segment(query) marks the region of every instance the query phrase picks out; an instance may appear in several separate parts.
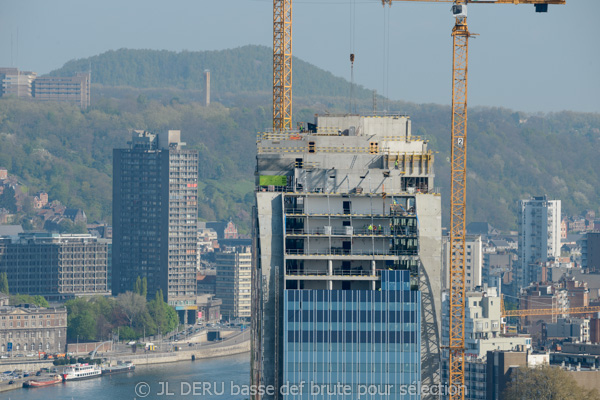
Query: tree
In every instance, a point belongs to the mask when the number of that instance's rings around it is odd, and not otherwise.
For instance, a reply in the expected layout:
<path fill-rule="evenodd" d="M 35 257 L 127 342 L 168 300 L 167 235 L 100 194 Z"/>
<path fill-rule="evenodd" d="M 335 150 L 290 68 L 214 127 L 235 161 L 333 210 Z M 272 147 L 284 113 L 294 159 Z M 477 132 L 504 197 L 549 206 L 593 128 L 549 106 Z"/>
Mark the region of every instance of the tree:
<path fill-rule="evenodd" d="M 147 297 L 147 279 L 145 276 L 142 280 L 141 288 L 141 292 L 140 294 L 145 297 Z"/>
<path fill-rule="evenodd" d="M 134 284 L 133 293 L 141 295 L 142 293 L 142 284 L 140 276 L 138 276 L 135 283 Z"/>
<path fill-rule="evenodd" d="M 0 208 L 4 208 L 13 214 L 17 212 L 17 206 L 14 188 L 10 186 L 4 186 L 4 190 L 0 196 Z"/>
<path fill-rule="evenodd" d="M 16 294 L 11 296 L 10 297 L 10 304 L 12 305 L 27 304 L 31 304 L 35 305 L 39 307 L 49 307 L 49 304 L 46 299 L 42 296 L 38 295 L 34 296 L 21 294 Z"/>
<path fill-rule="evenodd" d="M 600 400 L 600 396 L 597 390 L 590 390 L 580 387 L 571 375 L 567 372 L 558 367 L 543 366 L 538 368 L 522 367 L 513 372 L 511 381 L 503 393 L 503 398 L 510 399 L 533 400 L 566 400 L 575 398 L 581 400 Z"/>
<path fill-rule="evenodd" d="M 34 297 L 33 295 L 34 300 L 33 304 L 38 305 L 36 306 L 48 308 L 49 307 L 49 303 L 48 302 L 43 296 L 39 295 L 35 295 Z"/>
<path fill-rule="evenodd" d="M 138 339 L 140 335 L 137 334 L 134 329 L 129 326 L 123 326 L 119 328 L 119 338 L 122 340 L 131 340 Z"/>
<path fill-rule="evenodd" d="M 77 337 L 81 340 L 96 340 L 96 320 L 89 311 L 86 311 L 81 314 L 69 319 L 68 324 L 68 337 L 72 338 Z"/>
<path fill-rule="evenodd" d="M 9 295 L 9 288 L 8 284 L 7 273 L 6 272 L 2 272 L 1 274 L 0 272 L 0 292 L 5 294 L 8 295 Z"/>
<path fill-rule="evenodd" d="M 137 293 L 131 292 L 126 292 L 118 295 L 117 299 L 117 303 L 121 309 L 123 313 L 127 319 L 130 327 L 134 327 L 134 323 L 139 316 L 146 310 L 146 298 Z"/>

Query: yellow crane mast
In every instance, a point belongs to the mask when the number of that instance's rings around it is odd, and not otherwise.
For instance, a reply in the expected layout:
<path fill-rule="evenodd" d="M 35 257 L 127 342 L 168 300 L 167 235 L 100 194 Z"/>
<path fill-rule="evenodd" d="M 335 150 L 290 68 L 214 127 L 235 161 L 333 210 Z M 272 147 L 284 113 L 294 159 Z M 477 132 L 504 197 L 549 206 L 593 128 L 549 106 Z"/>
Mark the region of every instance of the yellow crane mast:
<path fill-rule="evenodd" d="M 466 168 L 467 146 L 467 105 L 468 41 L 470 34 L 467 27 L 466 12 L 463 8 L 462 2 L 458 2 L 453 7 L 453 12 L 456 16 L 456 24 L 452 31 L 453 43 L 453 65 L 451 135 L 451 198 L 450 221 L 450 286 L 449 301 L 450 305 L 449 318 L 449 385 L 460 390 L 450 390 L 450 399 L 464 399 L 464 347 L 465 339 L 464 330 L 465 308 L 465 245 L 466 203 Z"/>
<path fill-rule="evenodd" d="M 273 3 L 273 132 L 279 132 L 291 130 L 292 118 L 292 0 L 274 0 Z"/>

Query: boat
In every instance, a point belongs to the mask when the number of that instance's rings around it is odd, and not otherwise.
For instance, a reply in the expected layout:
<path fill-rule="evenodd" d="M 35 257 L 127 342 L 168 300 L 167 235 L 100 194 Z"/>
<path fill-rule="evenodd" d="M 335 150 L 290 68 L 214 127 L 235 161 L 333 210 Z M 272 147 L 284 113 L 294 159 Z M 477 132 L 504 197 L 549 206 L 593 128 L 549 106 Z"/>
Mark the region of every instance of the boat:
<path fill-rule="evenodd" d="M 66 381 L 78 380 L 89 379 L 101 376 L 101 368 L 97 365 L 82 364 L 78 363 L 64 369 L 63 376 L 63 380 Z"/>
<path fill-rule="evenodd" d="M 63 378 L 59 375 L 57 374 L 52 376 L 51 376 L 44 380 L 39 379 L 33 380 L 29 380 L 23 383 L 23 387 L 33 388 L 37 387 L 41 387 L 53 385 L 62 382 Z"/>
<path fill-rule="evenodd" d="M 131 361 L 127 361 L 125 362 L 119 361 L 117 365 L 112 366 L 108 365 L 109 366 L 105 366 L 101 367 L 102 375 L 106 375 L 119 373 L 123 373 L 133 371 L 135 370 L 135 366 Z"/>

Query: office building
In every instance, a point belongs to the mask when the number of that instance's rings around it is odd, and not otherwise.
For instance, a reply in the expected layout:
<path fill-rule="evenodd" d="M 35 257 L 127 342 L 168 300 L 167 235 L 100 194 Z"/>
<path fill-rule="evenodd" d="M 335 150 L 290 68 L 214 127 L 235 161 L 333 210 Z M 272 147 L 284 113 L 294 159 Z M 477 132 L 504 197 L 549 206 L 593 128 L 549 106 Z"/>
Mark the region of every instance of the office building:
<path fill-rule="evenodd" d="M 516 282 L 516 289 L 526 287 L 537 279 L 537 269 L 534 264 L 547 262 L 560 256 L 561 218 L 561 200 L 548 200 L 546 196 L 519 201 L 519 212 L 518 216 L 519 232 L 519 263 L 515 274 Z"/>
<path fill-rule="evenodd" d="M 596 273 L 600 272 L 600 231 L 596 231 L 592 232 L 587 232 L 583 241 L 582 239 L 582 268 L 586 270 L 590 273 Z"/>
<path fill-rule="evenodd" d="M 41 295 L 49 301 L 63 301 L 73 297 L 109 294 L 107 285 L 108 263 L 108 244 L 88 234 L 23 233 L 22 233 L 17 235 L 0 237 L 0 272 L 7 272 L 10 293 L 34 295 Z"/>
<path fill-rule="evenodd" d="M 538 309 L 568 310 L 570 302 L 569 291 L 557 283 L 535 283 L 528 287 L 521 290 L 519 298 L 519 310 Z M 559 318 L 567 318 L 566 311 L 565 313 L 550 315 L 535 315 L 523 317 L 520 320 L 521 327 L 528 330 L 530 334 L 541 333 L 542 322 L 547 323 L 556 323 Z"/>
<path fill-rule="evenodd" d="M 26 98 L 38 101 L 56 101 L 73 103 L 84 109 L 90 106 L 91 100 L 91 73 L 78 73 L 73 76 L 69 77 L 46 76 L 38 77 L 36 72 L 28 71 L 21 71 L 17 68 L 0 68 L 0 97 L 4 97 L 11 96 L 21 98 Z"/>
<path fill-rule="evenodd" d="M 379 117 L 325 115 L 316 117 L 314 124 L 304 124 L 297 132 L 259 134 L 257 153 L 256 207 L 254 229 L 253 328 L 251 383 L 276 388 L 311 381 L 331 388 L 337 384 L 351 391 L 350 398 L 339 393 L 328 395 L 329 399 L 358 398 L 360 388 L 372 385 L 376 390 L 391 384 L 391 391 L 384 398 L 422 398 L 417 394 L 402 396 L 402 385 L 439 383 L 439 321 L 441 302 L 441 201 L 434 189 L 433 155 L 424 140 L 411 136 L 411 119 L 400 115 Z M 285 395 L 286 399 L 311 398 L 306 388 L 302 395 Z M 360 398 L 383 398 L 380 393 Z M 271 399 L 275 397 L 266 395 L 255 398 Z"/>
<path fill-rule="evenodd" d="M 222 300 L 221 311 L 222 315 L 230 320 L 237 318 L 250 318 L 251 314 L 251 248 L 247 246 L 234 247 L 226 248 L 222 251 L 215 254 L 217 275 L 216 276 L 216 295 L 215 297 Z"/>
<path fill-rule="evenodd" d="M 182 320 L 187 321 L 188 315 L 193 320 L 196 314 L 197 216 L 198 212 L 197 193 L 198 169 L 198 151 L 184 149 L 185 143 L 180 141 L 180 131 L 172 131 L 156 134 L 143 131 L 134 131 L 128 149 L 114 149 L 113 156 L 113 234 L 112 290 L 114 295 L 132 290 L 138 277 L 147 279 L 148 297 L 152 299 L 160 288 L 167 302 L 178 310 Z"/>
<path fill-rule="evenodd" d="M 499 297 L 495 288 L 481 287 L 474 291 L 467 291 L 465 298 L 465 357 L 470 358 L 480 359 L 485 356 L 487 351 L 496 349 L 499 350 L 511 350 L 519 346 L 527 348 L 531 348 L 531 338 L 528 336 L 504 336 L 501 327 L 501 298 Z M 444 315 L 443 323 L 449 324 L 447 307 L 444 307 L 443 317 Z M 442 336 L 444 345 L 449 342 L 448 336 L 449 332 L 445 329 Z M 447 305 L 447 301 L 443 302 Z"/>
<path fill-rule="evenodd" d="M 219 322 L 221 319 L 221 308 L 222 300 L 214 297 L 214 295 L 204 294 L 200 295 L 200 293 L 197 298 L 198 310 L 198 320 L 204 323 L 208 323 Z"/>
<path fill-rule="evenodd" d="M 578 343 L 590 343 L 590 318 L 576 318 L 572 317 L 570 318 L 558 318 L 556 323 L 545 323 L 542 329 L 542 341 L 553 340 L 568 341 Z"/>
<path fill-rule="evenodd" d="M 498 296 L 496 288 L 489 288 L 485 286 L 467 292 L 465 298 L 465 384 L 466 388 L 465 399 L 472 400 L 486 400 L 486 358 L 490 351 L 507 351 L 531 348 L 531 337 L 523 335 L 503 335 L 501 322 L 501 300 Z M 443 350 L 442 375 L 443 381 L 447 382 L 449 378 L 448 369 L 448 350 Z M 449 322 L 447 297 L 445 295 L 442 326 L 448 326 Z M 449 343 L 449 334 L 448 330 L 442 330 L 442 344 L 446 347 Z"/>
<path fill-rule="evenodd" d="M 78 73 L 74 76 L 70 77 L 61 77 L 51 76 L 37 77 L 33 82 L 33 97 L 38 101 L 54 101 L 67 102 L 79 105 L 82 109 L 86 109 L 91 104 L 91 73 Z"/>
<path fill-rule="evenodd" d="M 0 331 L 0 351 L 1 355 L 13 356 L 30 352 L 36 353 L 40 351 L 52 353 L 65 351 L 67 335 L 67 311 L 66 307 L 50 308 L 43 308 L 27 304 L 12 306 L 8 305 L 7 296 L 0 294 Z"/>
<path fill-rule="evenodd" d="M 487 389 L 485 398 L 489 400 L 504 400 L 503 393 L 511 381 L 511 377 L 515 370 L 520 367 L 528 365 L 528 352 L 522 351 L 507 351 L 497 350 L 495 351 L 488 351 L 487 358 L 486 379 Z"/>
<path fill-rule="evenodd" d="M 32 98 L 32 84 L 35 79 L 37 74 L 35 72 L 27 71 L 21 71 L 16 68 L 0 68 L 0 97 L 12 96 L 20 98 Z"/>
<path fill-rule="evenodd" d="M 484 252 L 483 256 L 482 279 L 482 284 L 486 285 L 489 287 L 496 287 L 498 294 L 504 293 L 504 289 L 502 287 L 503 276 L 511 271 L 517 260 L 517 255 L 511 252 L 504 251 L 502 252 Z"/>

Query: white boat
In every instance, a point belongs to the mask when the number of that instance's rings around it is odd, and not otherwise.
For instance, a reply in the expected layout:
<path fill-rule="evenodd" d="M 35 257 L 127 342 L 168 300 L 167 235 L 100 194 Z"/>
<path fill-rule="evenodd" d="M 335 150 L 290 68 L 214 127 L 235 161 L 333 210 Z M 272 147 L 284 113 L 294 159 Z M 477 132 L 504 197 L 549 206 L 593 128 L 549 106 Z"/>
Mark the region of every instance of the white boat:
<path fill-rule="evenodd" d="M 78 363 L 64 369 L 63 376 L 63 380 L 66 381 L 78 380 L 95 378 L 100 376 L 102 372 L 100 367 L 98 365 L 80 364 Z"/>

